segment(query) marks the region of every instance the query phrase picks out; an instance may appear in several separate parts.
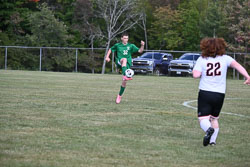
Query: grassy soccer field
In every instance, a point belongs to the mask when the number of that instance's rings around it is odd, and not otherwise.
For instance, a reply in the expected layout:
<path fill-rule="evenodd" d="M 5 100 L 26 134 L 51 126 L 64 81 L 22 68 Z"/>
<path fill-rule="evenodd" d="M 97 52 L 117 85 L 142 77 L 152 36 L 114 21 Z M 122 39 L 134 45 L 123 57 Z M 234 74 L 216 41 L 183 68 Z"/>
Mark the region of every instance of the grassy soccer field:
<path fill-rule="evenodd" d="M 242 167 L 250 166 L 250 86 L 243 85 L 243 81 L 233 80 L 228 80 L 228 88 L 222 114 L 220 118 L 220 130 L 216 147 L 203 147 L 202 142 L 204 133 L 200 128 L 196 116 L 196 110 L 181 105 L 187 101 L 196 100 L 198 91 L 198 81 L 191 78 L 173 77 L 135 76 L 133 81 L 129 81 L 121 104 L 115 104 L 115 99 L 120 87 L 121 81 L 121 75 L 107 75 L 75 73 L 37 72 L 25 71 L 8 71 L 0 70 L 0 167 L 34 167 L 38 166 L 45 167 L 108 167 L 112 166 L 123 167 L 161 167 L 165 166 L 182 167 L 208 166 L 229 167 L 233 166 Z M 188 104 L 196 108 L 196 101 Z"/>

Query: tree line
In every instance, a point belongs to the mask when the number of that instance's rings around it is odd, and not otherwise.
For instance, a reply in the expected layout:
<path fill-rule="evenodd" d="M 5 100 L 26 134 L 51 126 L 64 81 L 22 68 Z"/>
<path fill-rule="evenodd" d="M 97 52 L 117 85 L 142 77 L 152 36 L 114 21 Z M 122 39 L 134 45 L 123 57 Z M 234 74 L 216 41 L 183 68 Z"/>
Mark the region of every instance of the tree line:
<path fill-rule="evenodd" d="M 199 43 L 202 38 L 207 37 L 222 37 L 228 42 L 228 51 L 235 52 L 249 53 L 250 49 L 250 4 L 248 0 L 24 0 L 0 0 L 0 46 L 18 45 L 25 46 L 68 47 L 95 48 L 106 48 L 106 53 L 109 47 L 120 40 L 120 34 L 125 31 L 129 32 L 130 38 L 130 42 L 137 44 L 142 38 L 146 43 L 146 49 L 153 50 L 169 50 L 192 51 L 199 51 Z M 74 64 L 74 58 L 68 52 L 56 50 L 45 50 L 43 61 L 46 61 L 43 70 L 56 71 L 72 71 Z M 104 72 L 106 65 L 104 59 L 105 52 L 96 52 L 92 50 L 79 52 L 79 71 L 90 72 Z M 17 69 L 36 69 L 37 59 L 32 55 L 34 51 L 22 51 L 10 50 L 11 54 L 8 58 L 12 68 Z M 0 50 L 0 68 L 3 68 L 3 55 Z M 250 66 L 250 61 L 244 61 L 246 67 Z M 250 57 L 244 57 L 245 60 Z"/>

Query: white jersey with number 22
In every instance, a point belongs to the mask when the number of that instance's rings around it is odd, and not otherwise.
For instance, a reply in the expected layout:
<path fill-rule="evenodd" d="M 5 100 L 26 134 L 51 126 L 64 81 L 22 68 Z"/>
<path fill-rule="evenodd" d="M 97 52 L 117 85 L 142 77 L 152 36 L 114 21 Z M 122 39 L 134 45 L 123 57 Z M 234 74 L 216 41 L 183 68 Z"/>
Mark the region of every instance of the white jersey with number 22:
<path fill-rule="evenodd" d="M 234 59 L 231 57 L 227 55 L 222 55 L 224 56 L 216 56 L 215 58 L 209 57 L 207 58 L 199 57 L 193 70 L 196 70 L 201 72 L 201 77 L 199 87 L 200 90 L 202 90 L 214 92 L 223 93 L 225 94 L 226 88 L 226 82 L 227 70 L 230 65 Z"/>

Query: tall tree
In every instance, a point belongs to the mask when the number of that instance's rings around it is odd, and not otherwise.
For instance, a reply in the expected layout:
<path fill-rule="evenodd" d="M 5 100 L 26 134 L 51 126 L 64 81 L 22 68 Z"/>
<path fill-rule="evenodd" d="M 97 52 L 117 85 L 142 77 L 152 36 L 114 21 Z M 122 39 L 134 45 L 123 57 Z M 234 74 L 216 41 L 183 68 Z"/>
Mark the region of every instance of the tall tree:
<path fill-rule="evenodd" d="M 2 0 L 0 4 L 0 29 L 1 31 L 5 31 L 7 30 L 9 26 L 9 22 L 11 15 L 13 15 L 15 12 L 15 8 L 16 8 L 18 4 L 16 3 L 10 2 L 7 0 Z"/>
<path fill-rule="evenodd" d="M 137 8 L 137 0 L 94 0 L 94 4 L 96 7 L 95 11 L 97 15 L 99 18 L 104 20 L 105 28 L 103 32 L 104 35 L 107 40 L 106 47 L 105 55 L 104 57 L 102 69 L 102 74 L 104 74 L 105 70 L 106 63 L 105 58 L 107 52 L 110 46 L 110 42 L 116 37 L 120 34 L 130 29 L 141 20 L 143 15 L 140 11 L 136 10 Z"/>
<path fill-rule="evenodd" d="M 46 3 L 47 3 L 50 8 L 54 13 L 56 17 L 57 18 L 61 21 L 62 21 L 68 26 L 72 24 L 73 17 L 74 13 L 74 6 L 73 4 L 77 1 L 75 0 L 40 0 L 40 4 L 45 2 Z"/>
<path fill-rule="evenodd" d="M 38 12 L 32 13 L 29 18 L 29 22 L 31 29 L 31 35 L 27 35 L 27 39 L 29 39 L 30 44 L 34 46 L 66 46 L 67 44 L 67 40 L 69 37 L 67 34 L 67 27 L 63 24 L 65 23 L 61 22 L 57 19 L 55 17 L 53 13 L 48 7 L 46 3 L 44 3 L 39 7 L 40 11 Z"/>
<path fill-rule="evenodd" d="M 65 24 L 57 19 L 56 19 L 54 14 L 52 10 L 50 10 L 50 9 L 46 3 L 43 3 L 38 7 L 40 11 L 35 12 L 31 14 L 29 18 L 29 22 L 31 29 L 31 34 L 26 35 L 27 40 L 27 44 L 33 46 L 44 46 L 48 47 L 49 46 L 54 47 L 63 46 L 67 46 L 67 41 L 70 37 L 67 33 L 67 28 Z M 46 62 L 43 66 L 43 70 L 62 71 L 72 71 L 74 70 L 73 65 L 74 67 L 74 58 L 70 52 L 69 50 L 54 50 L 44 49 L 43 52 L 43 59 L 47 61 Z"/>
<path fill-rule="evenodd" d="M 149 30 L 151 35 L 150 40 L 151 38 L 150 46 L 157 49 L 165 49 L 172 50 L 176 49 L 181 45 L 183 41 L 180 35 L 181 35 L 179 29 L 181 23 L 180 12 L 176 10 L 172 10 L 170 6 L 165 6 L 163 7 L 157 8 L 155 12 L 154 13 L 155 20 L 152 24 L 152 28 Z"/>
<path fill-rule="evenodd" d="M 200 17 L 200 24 L 201 38 L 208 37 L 218 37 L 216 36 L 222 37 L 223 33 L 221 32 L 224 31 L 224 23 L 223 25 L 224 19 L 223 14 L 221 9 L 222 9 L 220 5 L 217 1 L 213 1 L 208 3 L 208 7 L 206 11 L 204 12 L 204 16 L 202 17 Z"/>
<path fill-rule="evenodd" d="M 20 35 L 21 36 L 22 36 L 29 32 L 29 28 L 27 25 L 27 17 L 31 12 L 36 10 L 36 5 L 37 3 L 29 1 L 25 1 L 19 0 L 12 1 L 2 0 L 0 4 L 0 36 L 4 38 L 9 39 L 7 43 L 6 42 L 6 40 L 4 40 L 0 43 L 4 44 L 11 43 L 12 45 L 19 44 Z"/>
<path fill-rule="evenodd" d="M 95 70 L 95 68 L 99 65 L 101 65 L 96 61 L 100 56 L 100 54 L 95 54 L 94 51 L 94 44 L 98 42 L 95 42 L 103 38 L 103 36 L 100 27 L 96 22 L 95 24 L 94 18 L 93 5 L 90 0 L 77 0 L 75 5 L 74 20 L 74 25 L 73 27 L 79 31 L 81 35 L 81 39 L 87 42 L 89 48 L 89 45 L 92 49 L 91 50 L 86 56 L 83 66 L 87 67 L 86 68 L 90 67 L 92 72 L 93 74 Z"/>
<path fill-rule="evenodd" d="M 199 10 L 200 1 L 198 0 L 189 0 L 191 1 L 186 1 L 183 3 L 181 5 L 179 10 L 181 11 L 181 17 L 183 22 L 181 25 L 181 35 L 184 41 L 182 47 L 182 49 L 186 50 L 190 50 L 190 51 L 199 49 L 200 35 L 200 27 L 199 23 L 200 15 L 200 8 Z"/>
<path fill-rule="evenodd" d="M 90 0 L 77 0 L 75 5 L 74 18 L 74 25 L 73 27 L 78 30 L 81 34 L 81 39 L 83 40 L 87 40 L 87 41 L 91 46 L 93 49 L 94 45 L 94 40 L 97 39 L 101 38 L 103 37 L 100 26 L 95 22 L 94 14 L 93 5 Z"/>
<path fill-rule="evenodd" d="M 249 52 L 250 50 L 250 9 L 250 4 L 249 0 L 228 0 L 226 5 L 225 8 L 225 13 L 227 17 L 227 25 L 229 32 L 229 36 L 228 40 L 229 44 L 229 49 L 233 51 L 244 52 Z"/>

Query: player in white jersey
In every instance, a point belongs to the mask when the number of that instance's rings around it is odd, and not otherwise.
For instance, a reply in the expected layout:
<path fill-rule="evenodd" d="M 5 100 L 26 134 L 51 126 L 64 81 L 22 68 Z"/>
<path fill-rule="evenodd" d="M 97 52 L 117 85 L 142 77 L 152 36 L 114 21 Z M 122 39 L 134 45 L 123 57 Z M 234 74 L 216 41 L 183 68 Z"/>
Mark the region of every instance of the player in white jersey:
<path fill-rule="evenodd" d="M 217 136 L 219 131 L 219 125 L 218 121 L 220 112 L 223 105 L 225 95 L 226 87 L 226 79 L 228 66 L 234 68 L 246 78 L 245 84 L 250 85 L 250 77 L 246 70 L 237 62 L 229 56 L 225 55 L 226 43 L 223 38 L 206 38 L 201 41 L 200 46 L 202 53 L 201 57 L 199 57 L 193 70 L 193 78 L 200 78 L 198 101 L 198 117 L 200 126 L 206 133 L 203 139 L 203 146 L 211 145 L 215 145 Z"/>

